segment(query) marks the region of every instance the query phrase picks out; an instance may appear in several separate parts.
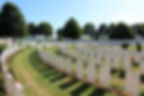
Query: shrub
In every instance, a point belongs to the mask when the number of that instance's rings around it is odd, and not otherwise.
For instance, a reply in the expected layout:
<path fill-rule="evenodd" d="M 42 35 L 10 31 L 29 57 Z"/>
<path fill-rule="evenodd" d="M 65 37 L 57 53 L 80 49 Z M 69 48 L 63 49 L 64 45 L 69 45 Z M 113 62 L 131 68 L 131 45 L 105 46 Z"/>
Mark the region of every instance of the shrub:
<path fill-rule="evenodd" d="M 141 50 L 142 52 L 142 45 L 139 43 L 137 43 L 136 46 L 136 50 L 140 52 Z"/>
<path fill-rule="evenodd" d="M 124 43 L 121 45 L 124 50 L 128 49 L 129 45 L 128 43 Z"/>

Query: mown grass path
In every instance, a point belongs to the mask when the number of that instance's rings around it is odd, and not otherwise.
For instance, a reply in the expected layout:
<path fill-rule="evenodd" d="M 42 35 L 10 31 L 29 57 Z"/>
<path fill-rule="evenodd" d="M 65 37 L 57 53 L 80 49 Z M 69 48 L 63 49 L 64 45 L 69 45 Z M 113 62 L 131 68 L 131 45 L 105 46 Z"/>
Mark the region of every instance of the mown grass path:
<path fill-rule="evenodd" d="M 58 72 L 52 68 L 41 62 L 35 49 L 31 49 L 29 48 L 25 50 L 12 57 L 12 59 L 10 67 L 13 71 L 17 80 L 23 84 L 25 90 L 25 96 L 114 96 L 107 91 L 105 92 L 102 90 L 88 84 L 83 83 L 70 77 L 65 75 L 65 74 Z"/>

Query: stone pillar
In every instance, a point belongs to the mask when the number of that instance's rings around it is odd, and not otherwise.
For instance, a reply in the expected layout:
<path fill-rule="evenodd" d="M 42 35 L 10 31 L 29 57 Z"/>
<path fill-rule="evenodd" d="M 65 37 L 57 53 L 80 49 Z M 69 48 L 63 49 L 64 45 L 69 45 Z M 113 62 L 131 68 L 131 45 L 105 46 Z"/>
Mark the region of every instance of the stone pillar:
<path fill-rule="evenodd" d="M 126 72 L 126 76 L 125 87 L 126 93 L 127 91 L 130 95 L 131 96 L 139 96 L 140 92 L 140 74 L 135 72 L 131 70 L 127 70 Z"/>

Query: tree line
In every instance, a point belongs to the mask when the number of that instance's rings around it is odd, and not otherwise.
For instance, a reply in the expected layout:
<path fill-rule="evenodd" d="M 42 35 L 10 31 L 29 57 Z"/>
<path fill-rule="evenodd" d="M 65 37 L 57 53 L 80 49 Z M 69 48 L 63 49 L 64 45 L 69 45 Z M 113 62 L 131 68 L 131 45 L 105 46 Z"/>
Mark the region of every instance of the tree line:
<path fill-rule="evenodd" d="M 133 39 L 138 35 L 142 37 L 144 37 L 144 24 L 136 24 L 132 26 L 129 26 L 129 25 L 122 22 L 115 24 L 105 25 L 107 24 L 101 24 L 99 28 L 96 28 L 94 24 L 92 23 L 87 23 L 82 29 L 76 19 L 72 18 L 71 18 L 64 24 L 65 25 L 57 30 L 57 35 L 58 39 L 75 39 L 75 40 L 79 39 L 83 36 L 85 35 L 88 36 L 93 39 L 99 39 L 103 36 L 107 36 L 110 39 Z M 44 35 L 50 37 L 54 33 L 53 28 L 51 24 L 47 22 L 41 22 L 40 24 L 36 25 L 35 23 L 31 23 L 27 24 L 24 19 L 24 17 L 17 6 L 9 2 L 8 2 L 4 4 L 0 12 L 0 36 L 3 37 L 22 37 L 32 35 Z"/>

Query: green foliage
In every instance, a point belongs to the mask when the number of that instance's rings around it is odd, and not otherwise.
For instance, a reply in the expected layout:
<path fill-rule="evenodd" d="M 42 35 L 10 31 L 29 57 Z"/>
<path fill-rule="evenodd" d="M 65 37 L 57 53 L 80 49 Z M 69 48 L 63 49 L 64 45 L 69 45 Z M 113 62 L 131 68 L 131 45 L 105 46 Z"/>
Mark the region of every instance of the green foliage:
<path fill-rule="evenodd" d="M 110 39 L 134 39 L 135 37 L 135 35 L 132 29 L 125 24 L 124 23 L 120 23 L 116 26 L 117 27 L 112 30 L 110 36 L 109 34 Z"/>
<path fill-rule="evenodd" d="M 115 24 L 111 24 L 108 29 L 108 35 L 111 35 L 113 31 L 114 33 L 116 26 Z"/>
<path fill-rule="evenodd" d="M 28 27 L 29 29 L 30 34 L 33 35 L 42 35 L 51 36 L 53 32 L 53 28 L 52 27 L 49 23 L 45 22 L 41 22 L 37 27 L 34 23 L 29 23 Z"/>
<path fill-rule="evenodd" d="M 83 29 L 84 34 L 91 36 L 93 38 L 94 38 L 96 34 L 96 30 L 94 25 L 91 23 L 87 23 Z"/>
<path fill-rule="evenodd" d="M 0 71 L 0 96 L 4 96 L 5 92 L 4 89 L 4 85 L 2 73 Z"/>
<path fill-rule="evenodd" d="M 18 6 L 16 6 L 13 4 L 8 2 L 8 3 L 5 4 L 2 9 L 0 19 L 0 27 L 1 31 L 0 36 L 6 36 L 6 37 L 8 36 L 19 37 L 28 35 L 27 27 L 26 27 L 24 19 L 21 13 L 17 7 Z"/>
<path fill-rule="evenodd" d="M 37 28 L 37 26 L 33 23 L 29 23 L 28 25 L 28 29 L 31 35 L 36 35 L 38 33 Z"/>
<path fill-rule="evenodd" d="M 49 23 L 45 22 L 41 22 L 43 23 L 39 23 L 41 24 L 39 25 L 37 30 L 39 34 L 48 35 L 46 36 L 51 36 L 53 32 L 53 28 L 52 27 Z"/>
<path fill-rule="evenodd" d="M 65 25 L 63 29 L 58 32 L 59 37 L 67 38 L 74 39 L 78 39 L 82 36 L 83 32 L 79 25 L 75 19 L 71 18 Z"/>
<path fill-rule="evenodd" d="M 139 35 L 144 37 L 144 24 L 135 24 L 133 27 L 134 31 L 135 29 L 136 34 L 140 34 Z"/>
<path fill-rule="evenodd" d="M 58 40 L 59 38 L 59 40 L 63 38 L 63 29 L 61 28 L 57 30 Z"/>
<path fill-rule="evenodd" d="M 139 43 L 136 44 L 137 51 L 140 51 L 138 52 L 142 51 L 142 45 Z"/>
<path fill-rule="evenodd" d="M 6 45 L 4 44 L 0 44 L 0 55 L 2 52 L 6 47 Z"/>
<path fill-rule="evenodd" d="M 98 32 L 99 35 L 107 33 L 107 26 L 104 24 L 100 25 L 100 26 L 97 32 Z"/>
<path fill-rule="evenodd" d="M 122 49 L 126 50 L 127 48 L 128 50 L 129 44 L 130 43 L 124 43 L 121 45 Z"/>

